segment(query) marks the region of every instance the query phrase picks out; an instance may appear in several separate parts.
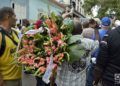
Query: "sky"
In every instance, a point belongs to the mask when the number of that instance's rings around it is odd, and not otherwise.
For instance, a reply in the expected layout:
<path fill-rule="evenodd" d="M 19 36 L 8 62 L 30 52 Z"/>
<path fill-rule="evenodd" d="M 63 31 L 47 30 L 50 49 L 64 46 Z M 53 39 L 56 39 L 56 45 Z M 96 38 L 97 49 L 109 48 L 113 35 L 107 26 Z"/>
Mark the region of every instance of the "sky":
<path fill-rule="evenodd" d="M 97 16 L 98 12 L 98 8 L 99 9 L 96 5 L 92 10 L 93 15 L 94 17 Z"/>

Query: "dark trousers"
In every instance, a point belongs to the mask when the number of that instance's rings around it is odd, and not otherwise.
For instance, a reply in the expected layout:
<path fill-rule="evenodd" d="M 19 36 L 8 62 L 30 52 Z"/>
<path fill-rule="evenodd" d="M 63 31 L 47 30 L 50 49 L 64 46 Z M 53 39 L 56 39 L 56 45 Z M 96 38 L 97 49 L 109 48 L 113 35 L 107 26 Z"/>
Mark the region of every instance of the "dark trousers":
<path fill-rule="evenodd" d="M 92 63 L 91 63 L 88 68 L 87 70 L 86 79 L 86 86 L 93 86 L 93 78 L 94 80 L 93 73 L 95 65 Z"/>
<path fill-rule="evenodd" d="M 37 82 L 36 86 L 50 86 L 50 83 L 48 84 L 45 83 L 42 79 L 43 78 L 37 77 L 36 78 Z M 54 86 L 57 86 L 55 83 Z"/>

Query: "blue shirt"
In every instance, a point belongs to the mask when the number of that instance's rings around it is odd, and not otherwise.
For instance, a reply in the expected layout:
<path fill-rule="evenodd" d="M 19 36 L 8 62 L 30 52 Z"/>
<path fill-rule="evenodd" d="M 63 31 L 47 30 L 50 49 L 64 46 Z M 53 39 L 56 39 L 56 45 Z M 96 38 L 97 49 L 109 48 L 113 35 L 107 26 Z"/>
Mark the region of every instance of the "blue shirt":
<path fill-rule="evenodd" d="M 103 29 L 99 29 L 99 32 L 100 40 L 104 39 L 103 38 L 106 34 L 108 30 Z M 98 48 L 93 52 L 92 52 L 91 56 L 93 57 L 97 57 L 99 52 L 99 48 Z M 95 34 L 93 38 L 95 41 Z"/>
<path fill-rule="evenodd" d="M 103 29 L 99 29 L 99 33 L 100 39 L 101 41 L 105 35 L 106 34 L 108 30 Z M 91 39 L 95 40 L 95 35 L 94 33 Z"/>
<path fill-rule="evenodd" d="M 108 30 L 103 29 L 99 29 L 99 34 L 101 41 L 105 35 L 106 34 Z"/>

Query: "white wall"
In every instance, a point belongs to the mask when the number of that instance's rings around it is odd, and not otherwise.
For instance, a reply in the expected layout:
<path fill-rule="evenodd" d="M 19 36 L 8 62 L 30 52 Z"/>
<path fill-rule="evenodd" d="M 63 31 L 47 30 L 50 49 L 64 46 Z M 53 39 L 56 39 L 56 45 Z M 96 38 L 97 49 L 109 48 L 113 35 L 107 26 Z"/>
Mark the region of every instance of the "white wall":
<path fill-rule="evenodd" d="M 41 13 L 45 13 L 48 14 L 48 4 L 50 8 L 50 11 L 54 11 L 56 13 L 61 12 L 63 9 L 56 5 L 50 2 L 48 1 L 50 0 L 29 0 L 29 19 L 32 20 L 37 20 L 38 19 L 38 15 L 41 11 Z"/>

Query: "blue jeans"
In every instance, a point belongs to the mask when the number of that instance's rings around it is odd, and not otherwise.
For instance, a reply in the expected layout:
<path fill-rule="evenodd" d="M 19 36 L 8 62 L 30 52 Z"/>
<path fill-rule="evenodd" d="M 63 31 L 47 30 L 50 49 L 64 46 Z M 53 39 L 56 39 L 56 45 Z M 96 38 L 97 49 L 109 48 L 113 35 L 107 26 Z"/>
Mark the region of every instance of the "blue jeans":
<path fill-rule="evenodd" d="M 86 82 L 86 86 L 93 86 L 93 78 L 94 80 L 93 73 L 95 65 L 92 63 L 91 63 L 88 68 L 87 71 Z"/>

